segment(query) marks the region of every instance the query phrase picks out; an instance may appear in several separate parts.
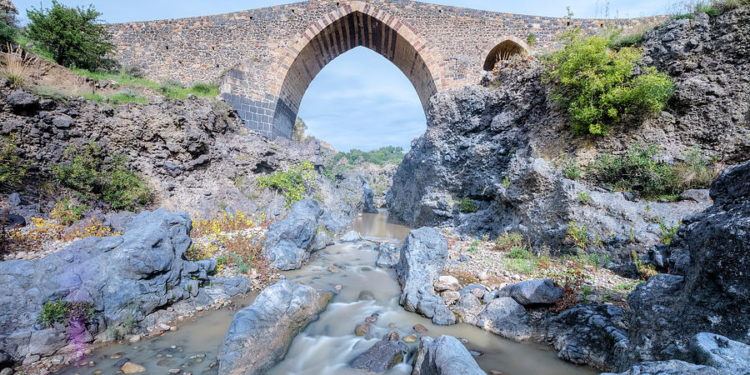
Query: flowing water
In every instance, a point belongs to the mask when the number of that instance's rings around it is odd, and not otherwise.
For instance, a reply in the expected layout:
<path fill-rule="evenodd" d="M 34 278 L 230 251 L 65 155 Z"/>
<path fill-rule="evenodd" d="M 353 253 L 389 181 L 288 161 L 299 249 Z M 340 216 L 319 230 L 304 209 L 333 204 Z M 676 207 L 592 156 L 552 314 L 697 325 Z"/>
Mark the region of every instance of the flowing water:
<path fill-rule="evenodd" d="M 331 290 L 338 285 L 344 287 L 320 317 L 295 338 L 284 360 L 270 371 L 269 375 L 293 374 L 297 375 L 364 374 L 347 366 L 351 361 L 391 331 L 397 330 L 401 338 L 416 333 L 412 327 L 419 322 L 429 330 L 423 334 L 435 337 L 444 334 L 468 340 L 467 348 L 480 356 L 474 357 L 485 371 L 495 370 L 508 375 L 573 375 L 596 374 L 592 369 L 573 365 L 559 360 L 553 352 L 540 345 L 514 343 L 475 327 L 463 324 L 446 327 L 433 325 L 429 320 L 403 310 L 398 304 L 400 289 L 394 270 L 375 267 L 377 245 L 369 241 L 331 246 L 315 254 L 312 260 L 300 270 L 283 273 L 288 279 L 318 288 Z M 216 374 L 217 367 L 210 368 L 215 359 L 221 342 L 235 312 L 224 309 L 204 314 L 199 318 L 180 325 L 179 331 L 133 344 L 117 344 L 95 351 L 90 358 L 96 363 L 92 366 L 66 368 L 60 374 L 92 374 L 98 369 L 104 374 L 115 373 L 119 355 L 147 368 L 147 374 L 166 374 L 169 369 L 181 368 L 194 374 Z M 410 228 L 389 222 L 386 211 L 378 214 L 363 214 L 356 220 L 354 229 L 369 239 L 404 239 Z M 355 327 L 372 315 L 377 315 L 377 322 L 371 324 L 370 334 L 363 337 L 354 336 Z M 410 374 L 411 354 L 404 363 L 393 368 L 387 374 Z M 340 272 L 332 272 L 327 269 L 333 264 Z M 239 303 L 248 304 L 252 297 L 248 297 Z M 416 348 L 418 341 L 408 345 L 410 349 Z"/>

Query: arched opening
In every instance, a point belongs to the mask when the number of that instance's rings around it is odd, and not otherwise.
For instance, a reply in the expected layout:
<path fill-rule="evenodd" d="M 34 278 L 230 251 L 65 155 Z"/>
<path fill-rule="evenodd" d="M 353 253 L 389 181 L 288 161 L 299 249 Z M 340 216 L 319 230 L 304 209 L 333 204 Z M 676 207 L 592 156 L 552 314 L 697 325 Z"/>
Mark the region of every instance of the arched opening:
<path fill-rule="evenodd" d="M 341 55 L 326 66 L 311 83 L 303 97 L 298 115 L 307 126 L 306 135 L 313 136 L 330 144 L 340 151 L 349 151 L 354 148 L 364 151 L 370 151 L 386 146 L 396 146 L 408 150 L 412 140 L 426 131 L 426 117 L 419 97 L 411 82 L 395 65 L 370 49 L 357 47 Z"/>
<path fill-rule="evenodd" d="M 505 40 L 494 47 L 489 53 L 486 58 L 483 69 L 488 72 L 493 70 L 498 62 L 512 59 L 513 56 L 526 54 L 528 52 L 527 48 L 523 46 L 518 42 L 511 40 Z"/>
<path fill-rule="evenodd" d="M 287 137 L 291 135 L 292 129 L 303 97 L 311 82 L 326 65 L 342 54 L 354 48 L 361 46 L 372 50 L 384 57 L 400 69 L 413 85 L 425 110 L 428 106 L 430 97 L 437 92 L 435 76 L 422 56 L 424 45 L 417 41 L 415 46 L 398 31 L 404 25 L 393 17 L 380 11 L 370 11 L 381 16 L 375 17 L 366 12 L 354 11 L 333 20 L 327 20 L 327 25 L 314 35 L 305 34 L 307 42 L 294 59 L 287 71 L 280 89 L 273 119 L 274 133 Z M 313 25 L 316 30 L 320 29 L 319 22 Z"/>

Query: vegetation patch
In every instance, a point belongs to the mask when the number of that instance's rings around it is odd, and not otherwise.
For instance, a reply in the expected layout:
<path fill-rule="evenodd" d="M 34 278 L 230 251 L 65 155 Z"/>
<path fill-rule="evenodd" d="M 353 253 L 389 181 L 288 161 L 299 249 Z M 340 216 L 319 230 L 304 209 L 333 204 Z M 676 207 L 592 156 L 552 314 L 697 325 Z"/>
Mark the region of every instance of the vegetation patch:
<path fill-rule="evenodd" d="M 662 110 L 673 93 L 673 84 L 668 75 L 659 72 L 653 67 L 643 68 L 640 75 L 635 76 L 635 69 L 641 58 L 641 50 L 633 47 L 624 47 L 617 50 L 610 49 L 611 38 L 606 36 L 585 36 L 580 29 L 567 31 L 562 38 L 564 48 L 551 54 L 545 62 L 548 68 L 545 80 L 553 84 L 553 99 L 567 111 L 575 134 L 587 134 L 604 135 L 608 133 L 611 126 L 619 123 L 623 115 L 632 115 L 641 118 Z"/>
<path fill-rule="evenodd" d="M 293 203 L 302 199 L 304 192 L 314 184 L 313 180 L 315 172 L 313 163 L 305 160 L 301 165 L 293 166 L 287 171 L 278 171 L 270 175 L 258 177 L 257 186 L 260 188 L 271 188 L 282 194 L 286 200 L 286 207 L 289 208 Z"/>
<path fill-rule="evenodd" d="M 17 141 L 18 143 L 17 137 L 7 137 L 2 139 L 0 146 L 0 183 L 6 185 L 13 186 L 21 184 L 27 172 L 27 164 L 22 160 L 18 154 Z"/>
<path fill-rule="evenodd" d="M 53 167 L 53 175 L 60 185 L 72 189 L 82 199 L 98 198 L 110 203 L 112 210 L 133 210 L 138 207 L 149 203 L 151 199 L 151 188 L 140 175 L 130 170 L 126 164 L 127 158 L 123 155 L 117 154 L 107 157 L 95 142 L 91 142 L 83 146 L 73 145 L 67 148 L 64 155 L 66 162 Z"/>
<path fill-rule="evenodd" d="M 470 198 L 466 197 L 459 201 L 459 211 L 462 213 L 473 213 L 477 212 L 478 208 L 477 204 L 473 202 Z"/>
<path fill-rule="evenodd" d="M 71 8 L 52 0 L 52 8 L 32 8 L 26 12 L 29 22 L 24 33 L 25 37 L 31 40 L 40 48 L 49 54 L 55 62 L 67 67 L 74 67 L 93 70 L 101 68 L 110 69 L 117 65 L 115 61 L 107 57 L 115 52 L 115 45 L 111 43 L 111 36 L 100 18 L 102 14 L 92 6 Z"/>
<path fill-rule="evenodd" d="M 701 189 L 708 188 L 714 176 L 714 172 L 709 163 L 701 154 L 699 148 L 693 148 L 683 155 L 684 161 L 671 165 L 658 159 L 659 150 L 657 146 L 651 145 L 644 147 L 636 143 L 627 154 L 618 156 L 605 154 L 598 158 L 593 167 L 593 173 L 596 179 L 603 183 L 611 186 L 618 190 L 635 192 L 647 199 L 661 198 L 669 200 L 677 198 L 680 193 L 687 189 Z"/>
<path fill-rule="evenodd" d="M 72 322 L 77 322 L 87 324 L 93 321 L 95 317 L 95 310 L 93 304 L 87 301 L 75 302 L 70 302 L 59 299 L 52 301 L 48 301 L 43 305 L 41 313 L 37 320 L 39 324 L 47 328 L 51 327 L 55 324 L 62 324 L 66 326 Z"/>

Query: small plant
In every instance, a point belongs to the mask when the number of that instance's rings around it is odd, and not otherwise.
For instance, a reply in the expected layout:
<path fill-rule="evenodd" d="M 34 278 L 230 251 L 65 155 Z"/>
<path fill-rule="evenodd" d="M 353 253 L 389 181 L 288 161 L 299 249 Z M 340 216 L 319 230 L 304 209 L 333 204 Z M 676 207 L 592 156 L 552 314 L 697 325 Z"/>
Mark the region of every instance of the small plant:
<path fill-rule="evenodd" d="M 80 322 L 86 324 L 94 320 L 95 311 L 92 303 L 87 301 L 79 302 L 69 302 L 58 299 L 54 301 L 48 301 L 43 305 L 42 310 L 37 320 L 42 325 L 46 328 L 52 327 L 56 323 L 67 325 L 71 322 Z"/>
<path fill-rule="evenodd" d="M 479 249 L 475 246 L 472 246 L 466 250 L 469 252 L 475 252 Z"/>
<path fill-rule="evenodd" d="M 304 161 L 301 165 L 293 166 L 287 172 L 278 171 L 270 175 L 257 178 L 257 186 L 260 188 L 271 188 L 281 193 L 286 198 L 286 207 L 289 208 L 295 202 L 301 200 L 306 189 L 314 186 L 314 165 L 308 161 Z"/>
<path fill-rule="evenodd" d="M 537 40 L 537 36 L 533 33 L 532 33 L 527 36 L 527 44 L 531 47 L 532 47 L 536 44 Z"/>
<path fill-rule="evenodd" d="M 478 208 L 476 204 L 472 202 L 470 198 L 466 197 L 459 201 L 459 211 L 462 213 L 473 213 L 477 212 Z"/>
<path fill-rule="evenodd" d="M 57 202 L 51 214 L 51 217 L 56 220 L 62 225 L 70 225 L 80 220 L 83 216 L 83 212 L 88 209 L 88 205 L 76 205 L 71 202 L 70 198 L 64 198 Z"/>
<path fill-rule="evenodd" d="M 582 191 L 577 193 L 578 199 L 581 203 L 585 205 L 589 205 L 591 199 L 589 191 Z"/>
<path fill-rule="evenodd" d="M 646 265 L 644 261 L 639 258 L 637 253 L 634 249 L 631 253 L 637 273 L 645 280 L 647 280 L 652 277 L 658 274 L 654 265 L 650 264 Z"/>
<path fill-rule="evenodd" d="M 508 176 L 505 176 L 502 182 L 503 185 L 506 189 L 510 187 L 511 183 L 511 182 Z"/>
<path fill-rule="evenodd" d="M 587 224 L 579 225 L 575 221 L 571 221 L 567 230 L 568 235 L 566 239 L 572 241 L 575 247 L 576 247 L 580 250 L 585 250 L 586 247 L 589 241 L 589 236 L 587 232 Z"/>
<path fill-rule="evenodd" d="M 588 299 L 588 298 L 592 293 L 593 295 L 593 290 L 591 287 L 591 286 L 586 285 L 582 287 L 581 296 L 582 296 L 581 301 L 584 303 L 589 302 Z"/>
<path fill-rule="evenodd" d="M 506 232 L 497 237 L 495 241 L 495 246 L 500 250 L 509 250 L 513 247 L 522 246 L 524 238 L 522 234 L 514 232 Z"/>
<path fill-rule="evenodd" d="M 184 85 L 180 81 L 172 79 L 168 79 L 161 82 L 158 87 L 159 91 L 168 96 L 175 95 L 179 90 L 184 89 Z"/>
<path fill-rule="evenodd" d="M 17 143 L 17 136 L 10 136 L 12 137 L 3 138 L 0 144 L 0 183 L 12 186 L 21 184 L 26 174 L 27 164 L 18 156 Z"/>
<path fill-rule="evenodd" d="M 528 260 L 533 258 L 533 254 L 524 246 L 513 246 L 507 256 L 508 258 L 515 259 L 524 259 Z"/>
<path fill-rule="evenodd" d="M 217 92 L 218 94 L 218 85 L 213 83 L 207 83 L 199 82 L 192 85 L 192 91 L 202 94 L 206 95 L 211 93 L 213 92 Z"/>
<path fill-rule="evenodd" d="M 583 171 L 580 166 L 577 159 L 574 158 L 567 161 L 562 169 L 562 173 L 565 178 L 576 181 L 580 178 L 583 173 Z"/>
<path fill-rule="evenodd" d="M 123 75 L 135 78 L 145 78 L 145 73 L 142 67 L 135 65 L 123 65 L 120 70 L 120 73 Z"/>
<path fill-rule="evenodd" d="M 662 219 L 659 223 L 661 231 L 662 243 L 667 244 L 667 245 L 671 244 L 672 239 L 676 234 L 678 229 L 681 225 L 681 221 L 676 224 L 676 225 L 671 227 L 666 225 Z"/>
<path fill-rule="evenodd" d="M 19 47 L 14 47 L 7 43 L 7 52 L 0 54 L 0 56 L 4 62 L 4 65 L 0 71 L 0 76 L 5 77 L 9 82 L 15 86 L 23 86 L 27 79 L 27 75 L 26 70 L 28 66 L 36 62 L 37 58 L 28 54 Z"/>

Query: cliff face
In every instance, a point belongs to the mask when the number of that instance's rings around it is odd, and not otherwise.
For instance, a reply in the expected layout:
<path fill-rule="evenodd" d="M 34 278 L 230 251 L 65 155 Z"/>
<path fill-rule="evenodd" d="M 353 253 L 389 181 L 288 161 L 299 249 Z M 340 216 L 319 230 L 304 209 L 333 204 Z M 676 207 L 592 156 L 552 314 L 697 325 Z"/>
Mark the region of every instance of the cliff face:
<path fill-rule="evenodd" d="M 0 80 L 0 136 L 16 140 L 19 157 L 28 164 L 29 171 L 21 187 L 2 186 L 2 193 L 20 192 L 20 200 L 10 211 L 26 216 L 51 212 L 60 192 L 50 193 L 44 189 L 45 182 L 54 182 L 51 168 L 67 161 L 64 155 L 67 147 L 80 147 L 90 142 L 97 143 L 105 155 L 123 154 L 128 157 L 128 166 L 146 178 L 153 190 L 154 202 L 149 206 L 184 211 L 210 218 L 223 211 L 233 212 L 264 213 L 271 219 L 278 219 L 286 213 L 285 198 L 271 189 L 259 189 L 256 183 L 258 177 L 309 161 L 320 167 L 326 164 L 331 152 L 322 148 L 318 141 L 299 143 L 283 140 L 271 141 L 247 130 L 224 103 L 202 99 L 174 100 L 155 98 L 147 104 L 125 104 L 114 106 L 73 98 L 63 101 L 42 98 L 22 90 L 11 89 L 6 80 Z M 342 231 L 364 207 L 364 182 L 360 172 L 341 173 L 333 182 L 316 173 L 314 186 L 305 192 L 305 196 L 321 199 L 327 208 L 326 225 L 335 232 Z M 100 202 L 88 202 L 93 214 L 109 211 L 107 205 Z"/>
<path fill-rule="evenodd" d="M 639 123 L 630 123 L 614 128 L 609 136 L 597 138 L 574 137 L 566 126 L 566 115 L 549 100 L 549 89 L 542 82 L 543 69 L 532 62 L 521 67 L 503 69 L 483 87 L 471 86 L 436 95 L 431 101 L 427 132 L 413 143 L 413 147 L 396 173 L 388 199 L 391 212 L 412 226 L 426 225 L 457 228 L 461 233 L 497 235 L 508 230 L 523 232 L 539 243 L 544 242 L 554 247 L 564 245 L 570 221 L 586 225 L 591 238 L 599 240 L 599 247 L 623 263 L 621 272 L 634 272 L 627 264 L 632 250 L 641 251 L 661 242 L 661 229 L 652 219 L 656 217 L 673 226 L 684 217 L 703 210 L 710 201 L 673 203 L 635 202 L 629 196 L 583 185 L 564 178 L 551 160 L 566 154 L 586 162 L 603 153 L 624 153 L 635 143 L 661 145 L 661 158 L 678 161 L 685 151 L 698 145 L 704 155 L 712 156 L 726 164 L 734 164 L 748 159 L 750 152 L 749 100 L 750 86 L 750 52 L 747 39 L 750 32 L 747 9 L 739 9 L 714 18 L 699 14 L 694 20 L 673 20 L 649 33 L 643 43 L 645 62 L 656 65 L 671 75 L 677 92 L 664 113 Z M 477 213 L 461 213 L 458 202 L 467 197 L 477 205 Z M 590 194 L 590 202 L 582 202 L 577 193 Z"/>

